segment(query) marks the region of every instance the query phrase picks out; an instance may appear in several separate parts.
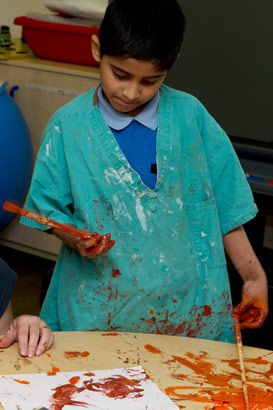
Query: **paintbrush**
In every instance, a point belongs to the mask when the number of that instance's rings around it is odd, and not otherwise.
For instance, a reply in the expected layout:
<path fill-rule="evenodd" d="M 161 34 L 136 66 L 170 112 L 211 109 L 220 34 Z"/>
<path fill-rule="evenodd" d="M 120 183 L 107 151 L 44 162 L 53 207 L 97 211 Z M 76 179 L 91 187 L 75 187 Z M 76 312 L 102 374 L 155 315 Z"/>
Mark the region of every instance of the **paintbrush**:
<path fill-rule="evenodd" d="M 241 333 L 239 319 L 238 315 L 234 315 L 235 326 L 235 330 L 236 340 L 238 351 L 240 365 L 241 373 L 241 378 L 244 397 L 246 410 L 249 410 L 249 405 L 247 388 L 246 375 L 243 349 Z"/>
<path fill-rule="evenodd" d="M 86 234 L 77 230 L 55 221 L 31 212 L 25 210 L 14 204 L 10 202 L 6 201 L 3 205 L 3 209 L 10 212 L 21 215 L 36 221 L 42 224 L 59 230 L 87 240 L 92 239 L 92 246 L 96 245 L 101 240 L 101 236 L 97 233 L 94 233 L 91 235 Z"/>

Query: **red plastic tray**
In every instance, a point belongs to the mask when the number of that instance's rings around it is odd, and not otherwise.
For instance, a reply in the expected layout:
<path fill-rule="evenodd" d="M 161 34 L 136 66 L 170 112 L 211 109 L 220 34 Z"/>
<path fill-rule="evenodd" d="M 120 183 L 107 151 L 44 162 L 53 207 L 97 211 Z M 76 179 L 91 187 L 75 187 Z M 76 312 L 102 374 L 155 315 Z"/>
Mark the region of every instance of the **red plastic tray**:
<path fill-rule="evenodd" d="M 77 64 L 95 66 L 99 66 L 99 63 L 93 57 L 91 46 L 91 36 L 94 34 L 98 35 L 99 29 L 96 27 L 91 27 L 56 23 L 37 20 L 26 17 L 16 17 L 14 20 L 14 24 L 22 26 L 24 38 L 33 52 L 38 57 L 51 60 L 67 62 Z"/>

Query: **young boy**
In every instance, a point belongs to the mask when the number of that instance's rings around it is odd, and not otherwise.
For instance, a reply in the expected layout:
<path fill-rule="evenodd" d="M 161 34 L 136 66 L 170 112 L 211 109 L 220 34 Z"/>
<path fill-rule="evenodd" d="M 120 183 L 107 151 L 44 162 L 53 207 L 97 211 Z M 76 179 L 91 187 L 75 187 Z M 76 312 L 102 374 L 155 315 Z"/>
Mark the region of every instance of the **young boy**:
<path fill-rule="evenodd" d="M 175 0 L 115 0 L 108 6 L 98 37 L 92 37 L 94 57 L 100 62 L 101 85 L 78 97 L 55 113 L 48 123 L 37 159 L 31 187 L 24 208 L 83 230 L 111 233 L 116 242 L 114 247 L 108 252 L 113 243 L 109 234 L 90 251 L 91 241 L 82 240 L 52 229 L 53 233 L 63 241 L 53 277 L 40 315 L 55 330 L 86 330 L 144 332 L 204 338 L 232 342 L 234 338 L 231 299 L 224 250 L 228 253 L 244 281 L 242 301 L 233 313 L 241 315 L 242 327 L 256 327 L 262 324 L 268 312 L 266 276 L 249 243 L 241 225 L 255 216 L 257 211 L 250 189 L 228 137 L 200 103 L 190 95 L 164 86 L 163 82 L 169 69 L 179 55 L 185 27 L 184 15 Z M 23 223 L 43 229 L 47 228 L 24 218 Z"/>
<path fill-rule="evenodd" d="M 37 316 L 26 315 L 22 315 L 13 320 L 13 317 L 11 299 L 12 293 L 16 280 L 16 274 L 8 265 L 4 260 L 0 258 L 0 329 L 0 335 L 5 335 L 0 341 L 0 349 L 10 347 L 14 342 L 18 342 L 20 354 L 24 357 L 27 356 L 31 358 L 36 355 L 39 356 L 45 351 L 51 347 L 54 337 L 50 329 L 46 323 Z"/>

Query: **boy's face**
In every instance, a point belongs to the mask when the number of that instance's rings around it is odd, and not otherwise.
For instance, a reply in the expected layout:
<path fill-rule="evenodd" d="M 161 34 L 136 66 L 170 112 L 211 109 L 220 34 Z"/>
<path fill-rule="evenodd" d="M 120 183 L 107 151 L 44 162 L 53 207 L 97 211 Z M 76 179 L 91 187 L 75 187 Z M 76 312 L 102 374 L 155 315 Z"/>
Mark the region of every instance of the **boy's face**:
<path fill-rule="evenodd" d="M 101 83 L 104 94 L 111 106 L 118 111 L 133 116 L 140 112 L 148 101 L 150 101 L 159 89 L 163 82 L 167 74 L 167 70 L 161 71 L 152 61 L 144 61 L 131 58 L 125 58 L 114 56 L 105 55 L 100 59 L 100 46 L 98 37 L 92 35 L 92 46 L 93 54 L 97 61 L 100 61 L 100 67 Z"/>
<path fill-rule="evenodd" d="M 120 58 L 120 57 L 104 55 L 100 62 L 101 86 L 108 101 L 113 108 L 118 111 L 133 116 L 140 112 L 148 101 L 150 101 L 159 89 L 163 82 L 167 74 L 167 70 L 161 72 L 151 61 L 143 61 L 130 58 Z"/>

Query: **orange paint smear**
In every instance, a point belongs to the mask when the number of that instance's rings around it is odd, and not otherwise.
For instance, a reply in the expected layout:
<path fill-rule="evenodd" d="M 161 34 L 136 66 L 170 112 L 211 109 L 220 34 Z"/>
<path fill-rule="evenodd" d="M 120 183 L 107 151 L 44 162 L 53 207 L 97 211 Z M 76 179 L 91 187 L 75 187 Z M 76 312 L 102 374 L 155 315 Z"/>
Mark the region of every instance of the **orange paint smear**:
<path fill-rule="evenodd" d="M 72 385 L 75 385 L 80 379 L 80 377 L 78 376 L 74 376 L 76 377 L 71 377 L 73 378 L 69 379 L 69 383 Z"/>
<path fill-rule="evenodd" d="M 67 351 L 69 352 L 64 352 L 65 357 L 68 359 L 76 357 L 86 357 L 90 355 L 91 354 L 87 351 L 80 352 L 78 351 Z"/>
<path fill-rule="evenodd" d="M 60 369 L 56 367 L 52 366 L 52 371 L 48 371 L 47 374 L 48 376 L 52 376 L 56 375 L 57 372 L 60 372 Z"/>
<path fill-rule="evenodd" d="M 100 336 L 117 336 L 120 334 L 113 332 L 107 332 L 109 333 L 104 333 Z"/>
<path fill-rule="evenodd" d="M 14 379 L 12 379 L 18 383 L 23 384 L 28 384 L 26 385 L 30 384 L 30 382 L 22 380 Z"/>
<path fill-rule="evenodd" d="M 214 405 L 217 410 L 245 410 L 245 402 L 243 394 L 240 388 L 233 387 L 233 389 L 226 389 L 222 387 L 218 389 L 206 387 L 208 388 L 197 387 L 198 391 L 196 394 L 186 394 L 182 391 L 196 389 L 191 386 L 173 386 L 165 389 L 165 393 L 169 396 L 178 398 L 181 400 L 185 400 L 198 403 L 209 403 Z M 272 398 L 273 394 L 269 395 L 268 391 L 263 391 L 252 386 L 249 389 L 249 404 L 251 409 L 255 406 L 255 410 L 267 410 L 272 408 Z"/>
<path fill-rule="evenodd" d="M 159 349 L 149 344 L 146 344 L 144 347 L 150 352 L 155 354 L 159 354 L 163 352 Z"/>
<path fill-rule="evenodd" d="M 249 374 L 250 372 L 255 375 L 261 376 L 261 373 L 263 377 L 261 381 L 263 384 L 271 389 L 273 389 L 273 384 L 270 378 L 273 374 L 273 363 L 271 363 L 265 360 L 260 357 L 256 358 L 245 358 L 245 363 L 269 366 L 269 370 L 264 370 L 263 374 L 259 371 L 256 371 L 255 368 L 249 367 L 251 366 L 246 366 L 246 372 L 249 376 L 247 378 L 248 382 L 256 382 L 259 381 L 255 378 L 250 376 Z M 240 371 L 240 366 L 237 359 L 232 359 L 234 360 L 222 360 L 223 363 L 228 363 L 228 364 L 231 368 L 236 369 L 239 373 Z"/>
<path fill-rule="evenodd" d="M 218 360 L 217 365 L 208 360 L 208 353 L 202 353 L 195 355 L 190 353 L 186 353 L 186 357 L 173 356 L 173 359 L 189 370 L 183 374 L 172 374 L 172 378 L 189 382 L 189 385 L 185 386 L 177 385 L 166 388 L 165 392 L 173 399 L 198 403 L 209 404 L 204 408 L 207 410 L 217 409 L 218 410 L 245 410 L 245 402 L 242 389 L 240 382 L 240 367 L 238 359 L 228 360 Z M 244 359 L 249 366 L 246 370 L 248 374 L 248 388 L 249 408 L 255 410 L 266 410 L 273 409 L 273 363 L 267 361 L 260 357 L 251 359 Z M 219 361 L 228 365 L 228 369 L 220 370 Z M 258 371 L 255 365 L 263 366 Z M 233 372 L 235 368 L 237 372 Z"/>

